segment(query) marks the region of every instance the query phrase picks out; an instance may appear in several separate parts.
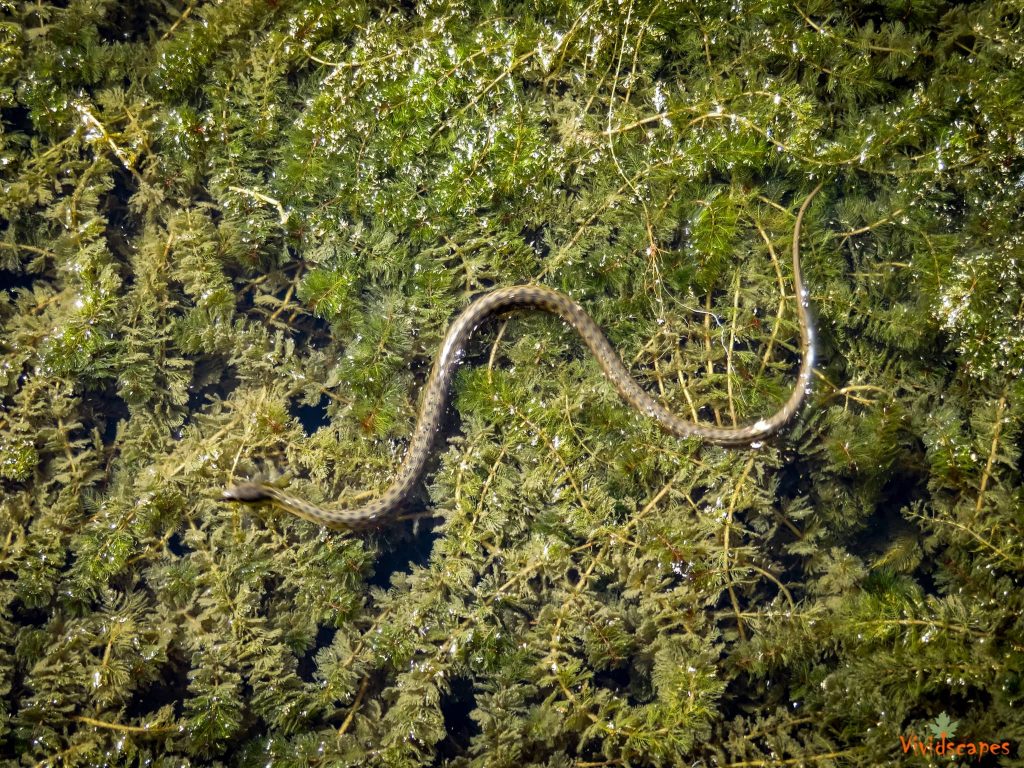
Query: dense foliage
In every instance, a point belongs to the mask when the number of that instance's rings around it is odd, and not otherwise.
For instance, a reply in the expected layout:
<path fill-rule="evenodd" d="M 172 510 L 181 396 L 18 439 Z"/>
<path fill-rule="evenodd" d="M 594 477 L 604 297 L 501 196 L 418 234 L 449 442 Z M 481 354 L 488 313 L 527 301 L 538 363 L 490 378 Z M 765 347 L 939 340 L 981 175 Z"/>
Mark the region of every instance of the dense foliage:
<path fill-rule="evenodd" d="M 424 0 L 393 5 L 331 0 L 0 0 L 0 488 L 0 754 L 6 765 L 461 766 L 707 766 L 951 764 L 904 754 L 901 740 L 953 722 L 957 741 L 1010 743 L 999 765 L 1022 765 L 1024 686 L 1024 504 L 1020 467 L 1024 350 L 1024 45 L 1020 7 L 1009 3 L 621 0 Z M 333 534 L 285 514 L 218 503 L 219 490 L 234 478 L 277 475 L 309 499 L 359 501 L 385 486 L 401 456 L 425 370 L 452 315 L 487 287 L 533 281 L 568 291 L 595 315 L 636 375 L 678 412 L 723 425 L 753 421 L 780 406 L 793 379 L 798 344 L 789 258 L 795 210 L 820 180 L 802 236 L 805 270 L 819 330 L 815 388 L 795 424 L 770 445 L 728 451 L 668 437 L 622 405 L 572 333 L 547 316 L 520 314 L 481 330 L 456 381 L 452 420 L 412 518 L 366 535 Z"/>

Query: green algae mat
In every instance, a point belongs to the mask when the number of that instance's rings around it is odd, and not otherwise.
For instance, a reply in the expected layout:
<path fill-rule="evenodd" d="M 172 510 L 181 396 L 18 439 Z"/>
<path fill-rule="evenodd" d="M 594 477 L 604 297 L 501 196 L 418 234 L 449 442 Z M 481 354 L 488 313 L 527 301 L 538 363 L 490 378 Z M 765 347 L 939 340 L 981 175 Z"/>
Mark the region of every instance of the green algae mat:
<path fill-rule="evenodd" d="M 1024 394 L 1024 29 L 1017 3 L 643 0 L 346 2 L 319 0 L 0 0 L 0 766 L 506 766 L 510 767 L 1024 766 L 1024 495 L 1020 464 Z M 429 366 L 453 316 L 488 289 L 526 283 L 565 291 L 593 315 L 642 386 L 678 415 L 719 427 L 757 423 L 785 403 L 799 367 L 800 341 L 790 259 L 796 212 L 817 184 L 800 240 L 817 356 L 806 402 L 784 432 L 760 444 L 729 449 L 671 437 L 621 402 L 573 331 L 544 313 L 514 313 L 481 327 L 467 348 L 427 473 L 398 521 L 362 533 L 332 532 L 273 508 L 221 502 L 224 486 L 255 478 L 315 503 L 343 507 L 378 497 L 402 461 Z"/>

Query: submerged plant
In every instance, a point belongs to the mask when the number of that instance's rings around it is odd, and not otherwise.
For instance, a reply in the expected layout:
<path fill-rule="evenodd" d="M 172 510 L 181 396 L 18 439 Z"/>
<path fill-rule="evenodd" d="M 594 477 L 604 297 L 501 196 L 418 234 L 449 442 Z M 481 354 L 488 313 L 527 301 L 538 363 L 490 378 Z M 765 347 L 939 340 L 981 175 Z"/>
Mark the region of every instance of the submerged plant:
<path fill-rule="evenodd" d="M 698 4 L 674 0 L 483 4 L 457 0 L 391 5 L 294 0 L 0 2 L 0 398 L 0 756 L 12 765 L 464 766 L 875 765 L 914 760 L 901 746 L 945 719 L 961 743 L 1002 742 L 1019 761 L 1023 672 L 1021 491 L 1024 109 L 1020 10 L 1006 4 Z M 804 271 L 817 327 L 818 362 L 810 401 L 782 437 L 752 449 L 727 450 L 671 437 L 623 406 L 572 332 L 547 316 L 513 315 L 478 333 L 454 382 L 454 410 L 410 519 L 362 535 L 334 534 L 286 514 L 219 503 L 225 484 L 285 472 L 291 490 L 318 503 L 358 505 L 389 483 L 411 430 L 420 386 L 448 323 L 476 294 L 527 281 L 565 291 L 592 313 L 635 376 L 677 414 L 721 426 L 753 422 L 779 407 L 793 378 L 799 340 L 788 263 L 796 207 L 822 181 L 803 226 Z"/>

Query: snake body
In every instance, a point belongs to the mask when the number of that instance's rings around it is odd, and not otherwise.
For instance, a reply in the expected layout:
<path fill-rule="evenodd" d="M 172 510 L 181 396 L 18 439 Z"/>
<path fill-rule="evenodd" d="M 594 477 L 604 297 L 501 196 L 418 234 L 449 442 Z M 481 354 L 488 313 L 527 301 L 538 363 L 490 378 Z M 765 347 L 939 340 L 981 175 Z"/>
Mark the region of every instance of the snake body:
<path fill-rule="evenodd" d="M 809 386 L 813 361 L 813 335 L 800 268 L 799 244 L 802 219 L 811 200 L 821 187 L 820 183 L 803 202 L 796 217 L 792 243 L 793 276 L 801 338 L 802 359 L 796 382 L 788 399 L 776 413 L 755 423 L 741 427 L 717 427 L 695 423 L 678 417 L 649 395 L 632 377 L 596 322 L 572 298 L 558 291 L 534 285 L 519 285 L 493 290 L 474 300 L 454 321 L 445 336 L 426 383 L 415 428 L 402 464 L 390 486 L 377 498 L 361 506 L 337 510 L 325 509 L 266 484 L 245 482 L 224 489 L 222 499 L 250 504 L 268 501 L 298 516 L 332 528 L 350 529 L 372 525 L 393 514 L 411 494 L 423 474 L 435 435 L 439 432 L 453 375 L 459 365 L 464 348 L 475 329 L 488 318 L 511 309 L 524 308 L 542 311 L 558 316 L 579 334 L 622 399 L 638 411 L 656 420 L 664 430 L 679 437 L 699 437 L 710 443 L 733 447 L 754 443 L 778 431 L 800 407 Z"/>

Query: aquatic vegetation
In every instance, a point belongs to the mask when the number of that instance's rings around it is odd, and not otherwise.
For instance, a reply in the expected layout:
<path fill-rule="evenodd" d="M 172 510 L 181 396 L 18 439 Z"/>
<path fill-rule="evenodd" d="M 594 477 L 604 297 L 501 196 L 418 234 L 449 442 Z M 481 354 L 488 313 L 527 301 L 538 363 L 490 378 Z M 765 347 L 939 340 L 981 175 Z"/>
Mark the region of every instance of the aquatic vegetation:
<path fill-rule="evenodd" d="M 299 0 L 0 2 L 0 759 L 12 765 L 841 765 L 872 766 L 910 759 L 901 745 L 944 728 L 964 742 L 1008 742 L 1019 759 L 1024 665 L 1021 439 L 1024 297 L 1024 92 L 1020 10 L 1006 4 L 697 4 L 675 0 L 484 4 L 459 0 L 390 5 Z M 455 380 L 453 413 L 411 519 L 364 535 L 334 534 L 288 515 L 218 502 L 225 483 L 287 471 L 291 489 L 316 502 L 363 502 L 389 482 L 411 431 L 419 389 L 444 329 L 478 292 L 531 281 L 567 292 L 594 315 L 635 375 L 677 413 L 722 426 L 753 422 L 779 407 L 793 378 L 799 337 L 787 261 L 796 207 L 823 180 L 804 223 L 803 267 L 818 331 L 818 365 L 809 402 L 784 436 L 753 449 L 728 450 L 670 437 L 622 405 L 571 331 L 549 317 L 513 316 L 478 333 Z"/>

